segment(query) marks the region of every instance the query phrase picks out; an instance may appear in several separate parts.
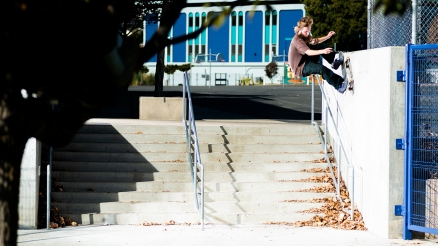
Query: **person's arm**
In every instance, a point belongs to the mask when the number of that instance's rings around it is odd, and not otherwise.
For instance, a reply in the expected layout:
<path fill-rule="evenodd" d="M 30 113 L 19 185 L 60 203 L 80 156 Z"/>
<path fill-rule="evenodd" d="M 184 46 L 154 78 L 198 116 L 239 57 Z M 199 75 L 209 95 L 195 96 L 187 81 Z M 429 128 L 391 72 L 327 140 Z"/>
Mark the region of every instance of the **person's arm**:
<path fill-rule="evenodd" d="M 326 49 L 317 50 L 313 50 L 309 49 L 304 53 L 309 56 L 313 56 L 325 54 L 328 54 L 334 51 L 333 50 L 332 48 L 324 48 Z"/>
<path fill-rule="evenodd" d="M 309 43 L 313 45 L 321 43 L 331 38 L 335 33 L 334 31 L 330 31 L 326 36 L 312 39 Z"/>

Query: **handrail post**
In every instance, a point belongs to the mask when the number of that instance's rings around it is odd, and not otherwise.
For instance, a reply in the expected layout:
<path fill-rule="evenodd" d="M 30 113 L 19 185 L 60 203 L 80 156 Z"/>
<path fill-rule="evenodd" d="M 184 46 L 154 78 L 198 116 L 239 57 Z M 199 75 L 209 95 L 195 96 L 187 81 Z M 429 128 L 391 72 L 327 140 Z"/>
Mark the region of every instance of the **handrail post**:
<path fill-rule="evenodd" d="M 51 201 L 51 176 L 52 164 L 53 152 L 53 148 L 54 147 L 50 146 L 49 151 L 49 161 L 47 167 L 47 172 L 46 176 L 47 180 L 46 187 L 46 205 L 47 203 L 46 212 L 46 217 L 47 229 L 50 229 L 50 221 Z"/>
<path fill-rule="evenodd" d="M 314 75 L 313 74 L 309 76 L 313 77 L 312 78 L 312 88 L 311 103 L 311 125 L 315 124 L 314 123 L 314 80 L 315 82 L 314 77 Z"/>

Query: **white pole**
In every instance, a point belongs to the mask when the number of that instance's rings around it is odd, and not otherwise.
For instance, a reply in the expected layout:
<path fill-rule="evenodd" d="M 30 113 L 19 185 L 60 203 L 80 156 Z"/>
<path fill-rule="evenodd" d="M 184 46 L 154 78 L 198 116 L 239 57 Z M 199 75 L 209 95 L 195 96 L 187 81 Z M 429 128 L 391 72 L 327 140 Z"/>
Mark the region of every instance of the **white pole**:
<path fill-rule="evenodd" d="M 211 49 L 209 49 L 209 56 L 210 68 L 209 83 L 209 90 L 211 86 Z"/>
<path fill-rule="evenodd" d="M 417 44 L 417 0 L 413 0 L 412 3 L 412 41 L 411 39 L 412 44 Z"/>
<path fill-rule="evenodd" d="M 283 50 L 283 82 L 282 80 L 283 84 L 283 88 L 284 88 L 285 82 L 284 83 L 285 78 L 285 74 L 286 75 L 284 70 L 285 62 L 285 50 Z"/>

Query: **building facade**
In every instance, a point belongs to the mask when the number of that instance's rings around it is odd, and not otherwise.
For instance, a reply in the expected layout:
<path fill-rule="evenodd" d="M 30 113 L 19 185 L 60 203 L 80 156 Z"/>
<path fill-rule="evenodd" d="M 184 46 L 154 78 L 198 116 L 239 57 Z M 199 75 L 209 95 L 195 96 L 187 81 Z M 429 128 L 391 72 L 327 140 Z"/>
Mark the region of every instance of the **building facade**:
<path fill-rule="evenodd" d="M 235 8 L 219 27 L 211 26 L 195 39 L 190 40 L 167 47 L 165 53 L 165 63 L 170 64 L 177 64 L 190 63 L 194 65 L 191 72 L 208 74 L 205 78 L 213 77 L 217 73 L 228 73 L 227 77 L 232 78 L 232 73 L 236 79 L 238 74 L 248 74 L 248 68 L 251 72 L 252 77 L 264 77 L 264 67 L 275 57 L 280 61 L 286 60 L 290 41 L 294 34 L 293 29 L 297 22 L 305 13 L 303 4 L 279 4 L 271 6 L 273 10 L 267 10 L 265 6 L 241 6 Z M 208 16 L 220 13 L 221 9 L 217 7 L 192 7 L 183 9 L 177 21 L 169 34 L 169 38 L 185 35 L 199 28 Z M 149 40 L 160 23 L 145 22 L 144 41 Z M 156 60 L 156 56 L 145 64 L 150 70 L 154 71 Z M 191 3 L 204 2 L 197 0 L 192 0 Z M 283 71 L 279 71 L 283 76 Z"/>

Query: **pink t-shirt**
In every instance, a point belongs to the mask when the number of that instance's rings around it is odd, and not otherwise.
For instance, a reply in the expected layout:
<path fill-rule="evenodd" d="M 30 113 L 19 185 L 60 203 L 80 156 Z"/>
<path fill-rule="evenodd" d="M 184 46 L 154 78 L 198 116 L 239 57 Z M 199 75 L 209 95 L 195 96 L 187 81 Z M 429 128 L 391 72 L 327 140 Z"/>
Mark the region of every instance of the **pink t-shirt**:
<path fill-rule="evenodd" d="M 289 48 L 288 55 L 288 60 L 289 66 L 292 72 L 295 76 L 296 77 L 301 77 L 302 75 L 302 71 L 305 63 L 300 64 L 300 62 L 302 58 L 305 53 L 309 48 L 303 39 L 295 35 L 292 40 Z"/>

